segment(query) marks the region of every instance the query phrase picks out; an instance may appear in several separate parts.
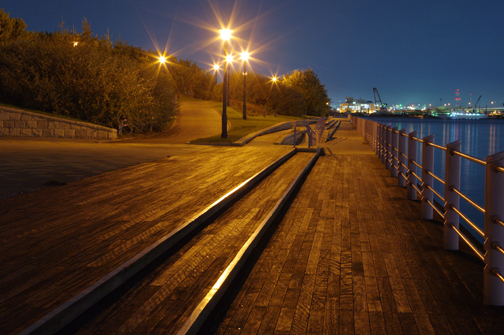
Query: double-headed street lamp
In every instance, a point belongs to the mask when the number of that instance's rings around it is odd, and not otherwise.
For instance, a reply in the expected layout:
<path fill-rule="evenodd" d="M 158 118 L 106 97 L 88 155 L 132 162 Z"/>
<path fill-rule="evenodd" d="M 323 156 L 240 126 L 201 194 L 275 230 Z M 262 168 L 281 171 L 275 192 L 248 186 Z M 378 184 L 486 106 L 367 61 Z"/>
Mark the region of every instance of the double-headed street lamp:
<path fill-rule="evenodd" d="M 227 75 L 227 106 L 230 106 L 230 74 L 231 72 L 228 67 Z M 225 59 L 226 61 L 227 67 L 233 62 L 233 56 L 230 54 L 228 54 Z"/>
<path fill-rule="evenodd" d="M 221 138 L 227 138 L 227 91 L 227 67 L 228 65 L 226 61 L 224 65 L 223 76 L 223 97 L 222 120 L 222 127 Z M 227 29 L 219 30 L 221 39 L 224 41 L 224 52 L 227 58 L 227 41 L 231 38 L 232 30 Z"/>
<path fill-rule="evenodd" d="M 243 95 L 243 119 L 245 120 L 247 119 L 246 112 L 246 74 L 247 76 L 246 67 L 246 63 L 249 58 L 249 53 L 247 52 L 242 52 L 241 55 L 241 57 L 243 61 L 243 80 L 244 84 Z"/>

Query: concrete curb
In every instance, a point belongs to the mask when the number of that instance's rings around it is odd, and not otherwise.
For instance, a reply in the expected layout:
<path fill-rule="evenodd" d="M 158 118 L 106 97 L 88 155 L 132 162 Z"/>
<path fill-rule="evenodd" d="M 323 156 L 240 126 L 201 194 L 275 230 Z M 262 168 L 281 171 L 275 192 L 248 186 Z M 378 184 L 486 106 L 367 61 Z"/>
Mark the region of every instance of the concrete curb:
<path fill-rule="evenodd" d="M 292 121 L 289 121 L 281 123 L 269 127 L 248 135 L 234 142 L 209 142 L 189 143 L 186 144 L 199 145 L 225 146 L 243 146 L 247 144 L 254 139 L 259 136 L 276 132 L 290 129 L 292 126 Z M 310 124 L 318 122 L 316 120 L 309 120 Z"/>
<path fill-rule="evenodd" d="M 337 122 L 337 120 L 335 119 L 331 121 L 327 124 L 326 125 L 326 129 L 328 130 L 332 128 Z"/>
<path fill-rule="evenodd" d="M 318 147 L 314 156 L 302 171 L 298 175 L 281 198 L 277 202 L 272 210 L 268 214 L 268 216 L 264 219 L 256 230 L 242 247 L 220 277 L 216 282 L 211 289 L 194 310 L 180 330 L 177 333 L 177 335 L 190 334 L 197 334 L 198 331 L 224 294 L 252 252 L 259 242 L 266 231 L 279 214 L 285 204 L 296 188 L 301 182 L 310 169 L 315 163 L 322 150 Z"/>
<path fill-rule="evenodd" d="M 216 106 L 215 106 L 209 102 L 207 103 L 209 104 L 215 109 L 218 114 L 222 117 L 222 113 L 220 112 L 219 111 Z M 227 130 L 230 130 L 232 127 L 232 125 L 228 119 L 227 121 L 227 128 L 228 126 Z"/>
<path fill-rule="evenodd" d="M 294 133 L 287 135 L 286 135 L 280 143 L 276 143 L 274 144 L 285 145 L 298 145 L 302 142 L 303 138 L 306 133 L 306 131 L 297 131 L 294 139 Z"/>
<path fill-rule="evenodd" d="M 180 227 L 166 235 L 118 267 L 72 298 L 55 309 L 21 332 L 20 335 L 31 334 L 53 334 L 60 330 L 117 288 L 169 249 L 216 213 L 232 202 L 245 194 L 273 171 L 295 154 L 296 150 L 294 149 L 236 187 L 228 193 L 192 217 Z"/>
<path fill-rule="evenodd" d="M 335 128 L 330 132 L 328 134 L 325 142 L 327 142 L 331 140 L 332 140 L 334 134 L 338 129 L 341 124 L 341 122 L 337 122 Z"/>

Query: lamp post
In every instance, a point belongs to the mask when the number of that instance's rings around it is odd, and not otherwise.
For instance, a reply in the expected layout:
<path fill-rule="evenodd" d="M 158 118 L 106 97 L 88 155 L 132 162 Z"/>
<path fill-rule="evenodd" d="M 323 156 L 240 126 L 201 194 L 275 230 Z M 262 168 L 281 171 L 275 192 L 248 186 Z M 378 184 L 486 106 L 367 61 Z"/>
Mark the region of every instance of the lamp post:
<path fill-rule="evenodd" d="M 228 67 L 227 75 L 227 102 L 226 100 L 227 106 L 230 106 L 230 72 L 231 72 Z M 230 54 L 226 56 L 226 62 L 227 66 L 229 66 L 229 64 L 233 62 L 233 56 Z"/>
<path fill-rule="evenodd" d="M 243 52 L 241 55 L 241 57 L 243 61 L 243 80 L 244 84 L 243 95 L 243 119 L 245 120 L 247 119 L 246 112 L 246 74 L 247 76 L 246 69 L 246 63 L 249 57 L 249 53 L 247 52 Z"/>
<path fill-rule="evenodd" d="M 227 61 L 224 65 L 223 76 L 223 97 L 222 120 L 222 127 L 221 138 L 227 138 L 227 101 L 227 77 L 226 79 L 227 73 Z M 227 57 L 227 42 L 231 36 L 232 30 L 227 29 L 219 30 L 221 39 L 224 41 L 224 52 Z"/>
<path fill-rule="evenodd" d="M 214 83 L 216 83 L 217 82 L 216 77 L 216 72 L 218 75 L 219 69 L 220 71 L 220 66 L 218 64 L 214 64 L 213 67 L 214 73 L 213 77 L 214 75 L 213 81 L 214 79 Z"/>
<path fill-rule="evenodd" d="M 275 85 L 278 79 L 276 76 L 274 76 L 271 78 L 273 85 Z M 274 112 L 274 116 L 276 119 L 277 115 L 277 109 L 275 106 Z"/>

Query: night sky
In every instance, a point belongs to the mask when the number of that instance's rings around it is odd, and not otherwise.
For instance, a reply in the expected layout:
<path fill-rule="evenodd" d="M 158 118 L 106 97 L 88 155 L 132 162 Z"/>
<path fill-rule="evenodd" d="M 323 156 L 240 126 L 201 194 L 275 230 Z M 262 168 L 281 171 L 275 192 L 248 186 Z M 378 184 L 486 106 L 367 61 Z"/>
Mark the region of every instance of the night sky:
<path fill-rule="evenodd" d="M 94 33 L 102 37 L 109 30 L 113 40 L 118 37 L 132 45 L 153 50 L 160 49 L 183 59 L 189 59 L 210 70 L 213 63 L 218 61 L 222 46 L 216 31 L 227 26 L 234 30 L 232 43 L 235 50 L 247 49 L 252 53 L 251 67 L 265 75 L 284 74 L 296 69 L 312 68 L 326 87 L 334 106 L 350 97 L 373 100 L 373 87 L 378 88 L 382 100 L 390 105 L 415 103 L 436 105 L 455 102 L 455 91 L 459 88 L 462 104 L 467 105 L 472 92 L 472 103 L 482 94 L 481 105 L 502 105 L 504 101 L 504 0 L 390 0 L 316 0 L 266 0 L 262 1 L 230 0 L 78 0 L 0 0 L 0 6 L 13 17 L 21 18 L 28 24 L 28 30 L 55 32 L 62 21 L 69 28 L 75 27 L 81 32 L 83 17 L 88 20 Z"/>

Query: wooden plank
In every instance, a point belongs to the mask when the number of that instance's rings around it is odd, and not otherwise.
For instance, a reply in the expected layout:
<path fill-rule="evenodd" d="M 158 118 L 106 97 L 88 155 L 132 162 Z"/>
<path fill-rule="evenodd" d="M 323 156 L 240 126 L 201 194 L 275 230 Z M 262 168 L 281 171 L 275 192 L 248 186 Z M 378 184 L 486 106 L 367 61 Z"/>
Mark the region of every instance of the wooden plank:
<path fill-rule="evenodd" d="M 427 333 L 503 333 L 503 311 L 480 305 L 482 288 L 481 271 L 465 249 L 458 253 L 442 251 L 442 225 L 419 219 L 419 203 L 406 200 L 406 190 L 397 187 L 397 182 L 372 154 L 333 154 L 320 158 L 245 282 L 218 330 L 217 334 L 307 333 L 311 334 L 352 333 L 393 334 Z M 135 204 L 135 199 L 119 192 L 105 192 L 96 203 L 106 201 L 110 219 L 128 221 L 137 209 L 142 213 L 141 221 L 124 228 L 109 226 L 94 230 L 89 236 L 104 236 L 103 243 L 97 249 L 109 253 L 126 241 L 132 246 L 140 242 L 135 240 L 136 226 L 140 224 L 154 232 L 162 221 L 166 221 L 172 214 L 159 212 L 160 203 L 146 194 L 143 201 L 151 201 L 151 206 Z M 212 234 L 240 241 L 264 212 L 255 203 L 259 201 L 251 198 L 241 204 L 249 209 L 255 208 L 256 213 L 244 211 L 236 214 L 235 221 L 229 219 L 227 228 L 212 227 Z M 184 290 L 178 289 L 160 301 L 187 302 L 184 292 L 191 292 L 189 296 L 199 296 L 192 284 L 205 285 L 190 272 L 205 266 L 206 258 L 201 258 L 200 252 L 187 247 L 170 262 L 187 265 L 189 282 Z M 182 269 L 161 271 L 151 280 L 160 286 L 148 285 L 138 291 L 147 299 L 160 293 L 144 288 L 149 286 L 161 289 L 169 283 L 176 273 L 184 274 Z M 210 172 L 219 176 L 210 183 L 194 188 L 203 193 L 206 187 L 216 187 L 224 174 L 240 174 L 239 169 L 221 171 L 215 167 Z M 145 331 L 173 327 L 178 322 L 166 316 L 161 323 L 153 325 L 153 321 L 144 321 Z M 260 201 L 267 205 L 280 192 L 275 183 L 284 183 L 282 176 L 267 186 L 274 189 Z M 128 172 L 123 178 L 154 192 L 157 198 L 166 188 L 157 191 L 154 184 L 136 182 Z M 341 129 L 347 133 L 347 146 L 363 141 L 350 130 Z M 232 253 L 233 243 L 216 239 L 216 243 L 225 253 Z M 124 313 L 113 311 L 117 316 L 125 314 L 132 318 L 141 305 L 127 307 Z M 154 174 L 157 169 L 145 167 L 137 172 L 143 176 Z M 108 330 L 118 329 L 116 322 L 107 323 L 107 317 L 100 316 Z M 119 206 L 121 202 L 131 203 L 131 211 L 122 214 Z M 153 311 L 155 316 L 165 315 L 160 303 Z M 47 230 L 57 229 L 49 220 L 42 223 Z M 81 197 L 79 201 L 87 206 L 94 201 Z M 230 152 L 228 156 L 232 165 L 239 163 Z M 74 213 L 67 213 L 66 219 L 75 219 Z M 242 219 L 250 222 L 250 226 L 239 224 Z M 224 263 L 230 261 L 228 255 L 221 258 Z M 163 198 L 174 203 L 181 199 Z M 136 299 L 125 298 L 131 305 Z M 181 180 L 187 181 L 184 174 L 180 174 Z M 84 187 L 91 191 L 92 183 Z M 204 164 L 194 159 L 193 164 Z M 14 218 L 16 213 L 6 212 Z"/>
<path fill-rule="evenodd" d="M 166 200 L 169 204 L 172 197 L 173 198 L 174 193 L 168 194 L 167 198 L 165 193 L 162 203 L 157 199 L 154 207 L 150 206 L 151 202 L 147 201 L 148 206 L 142 206 L 148 209 L 146 212 L 140 212 L 140 216 L 142 216 L 143 221 L 141 226 L 137 224 L 133 225 L 130 224 L 126 229 L 120 230 L 115 229 L 111 230 L 96 229 L 96 233 L 105 233 L 104 235 L 97 235 L 93 234 L 88 236 L 95 238 L 93 241 L 99 241 L 96 243 L 89 245 L 84 244 L 87 251 L 83 253 L 80 251 L 83 255 L 78 255 L 75 253 L 65 254 L 65 258 L 61 259 L 60 262 L 66 262 L 71 259 L 74 264 L 70 264 L 70 268 L 79 264 L 78 258 L 73 256 L 80 256 L 82 260 L 86 260 L 86 257 L 89 257 L 89 252 L 95 252 L 95 254 L 102 249 L 112 250 L 105 254 L 105 258 L 101 256 L 99 263 L 91 263 L 92 266 L 98 266 L 102 270 L 108 266 L 112 266 L 122 261 L 116 257 L 124 254 L 124 257 L 128 257 L 128 255 L 134 254 L 135 251 L 130 248 L 137 245 L 141 247 L 141 243 L 150 243 L 162 229 L 171 229 L 169 225 L 167 225 L 165 220 L 168 215 L 173 219 L 173 214 L 162 213 L 155 207 L 163 204 Z M 92 202 L 87 202 L 81 197 L 77 197 L 74 201 L 83 204 L 80 206 L 86 206 L 90 204 L 98 206 L 99 203 Z M 226 178 L 223 186 L 232 185 L 232 183 L 236 183 L 236 178 L 234 181 L 226 176 L 221 172 L 220 174 L 221 178 Z M 88 271 L 84 273 L 84 278 L 79 278 L 80 282 L 85 285 L 86 281 L 86 277 L 90 274 L 96 275 L 100 273 L 96 271 Z M 125 201 L 133 201 L 133 199 L 140 199 L 140 201 L 144 201 L 153 195 L 145 195 L 143 194 L 140 196 L 133 197 Z M 185 198 L 189 200 L 185 205 L 189 205 L 192 211 L 194 211 L 193 206 L 194 198 L 190 195 Z M 181 215 L 187 215 L 187 212 L 181 212 L 180 201 L 177 205 L 177 201 L 171 201 L 171 203 L 179 207 L 175 208 Z M 120 214 L 121 210 L 115 210 L 113 215 L 123 215 L 124 217 L 132 215 L 128 211 L 124 211 L 125 213 Z M 116 238 L 118 237 L 125 239 L 122 243 L 110 242 L 110 238 Z M 105 201 L 110 200 L 110 195 L 108 194 L 101 197 L 100 201 Z M 72 291 L 67 291 L 66 295 L 62 293 L 66 290 L 62 290 L 61 299 L 65 299 Z M 214 176 L 208 176 L 210 186 L 216 179 Z M 38 295 L 37 301 L 45 301 L 44 297 L 39 294 Z M 78 290 L 81 286 L 72 284 L 73 288 Z M 107 248 L 111 244 L 118 246 L 113 249 Z M 135 232 L 132 228 L 138 230 L 143 228 L 142 233 Z M 158 167 L 149 173 L 155 174 L 154 172 L 158 173 Z M 160 189 L 163 193 L 166 192 L 166 187 L 161 187 Z M 155 183 L 151 183 L 146 187 L 152 188 Z M 68 235 L 62 235 L 61 239 L 68 238 Z M 156 191 L 156 196 L 161 196 L 161 193 Z M 132 205 L 135 207 L 139 207 L 140 203 Z M 219 187 L 218 192 L 222 192 L 223 188 Z M 21 303 L 18 308 L 24 308 Z M 36 300 L 31 299 L 32 305 Z M 206 204 L 204 203 L 200 202 L 199 206 Z M 185 169 L 188 171 L 195 171 L 190 169 Z M 74 230 L 76 233 L 75 227 L 69 230 Z M 79 236 L 79 240 L 83 238 L 83 236 Z M 75 239 L 73 239 L 71 243 L 75 243 Z M 49 251 L 55 248 L 49 247 Z M 214 172 L 215 172 L 215 169 L 209 169 Z M 201 183 L 201 179 L 196 182 Z M 190 188 L 190 184 L 185 186 Z M 53 238 L 51 243 L 55 243 Z M 209 192 L 211 195 L 216 193 Z M 204 175 L 209 172 L 205 171 Z M 252 171 L 251 167 L 248 171 Z M 191 177 L 194 173 L 190 173 Z M 177 220 L 173 223 L 177 224 Z M 25 320 L 25 322 L 29 322 L 29 320 Z M 204 157 L 199 159 L 204 160 Z M 48 254 L 48 257 L 53 257 Z M 73 211 L 71 215 L 73 218 Z M 215 160 L 215 158 L 209 158 Z M 176 193 L 176 190 L 172 190 Z M 147 225 L 147 231 L 145 229 Z M 123 234 L 127 232 L 127 235 Z M 198 262 L 194 263 L 198 265 Z M 69 268 L 69 274 L 71 272 Z M 45 295 L 49 297 L 49 294 Z M 239 168 L 242 169 L 241 165 Z M 107 207 L 109 211 L 111 210 Z M 18 228 L 13 228 L 14 230 Z M 102 238 L 97 238 L 99 236 Z M 105 247 L 104 249 L 101 245 Z M 123 172 L 118 173 L 122 174 Z M 113 251 L 115 250 L 120 252 Z M 176 200 L 180 200 L 180 198 Z M 238 168 L 238 161 L 237 166 Z"/>
<path fill-rule="evenodd" d="M 419 333 L 414 317 L 411 313 L 399 313 L 399 321 L 400 319 L 402 329 L 404 334 L 419 334 Z"/>

